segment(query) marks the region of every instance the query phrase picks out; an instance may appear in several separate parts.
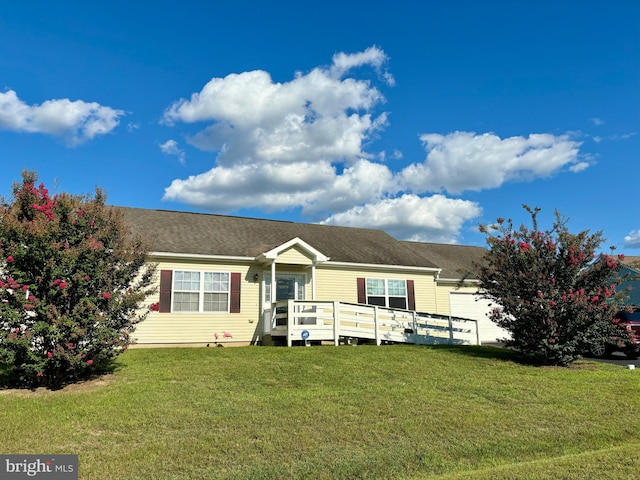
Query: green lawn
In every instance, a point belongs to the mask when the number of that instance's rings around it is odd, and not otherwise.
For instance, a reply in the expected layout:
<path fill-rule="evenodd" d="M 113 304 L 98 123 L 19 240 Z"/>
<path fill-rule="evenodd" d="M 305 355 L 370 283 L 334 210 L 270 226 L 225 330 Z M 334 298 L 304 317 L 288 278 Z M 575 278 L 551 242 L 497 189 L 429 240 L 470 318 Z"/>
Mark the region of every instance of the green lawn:
<path fill-rule="evenodd" d="M 533 367 L 514 363 L 510 352 L 486 347 L 344 346 L 340 347 L 283 348 L 269 347 L 179 349 L 132 349 L 122 356 L 115 374 L 90 384 L 73 385 L 60 391 L 0 391 L 0 453 L 79 453 L 80 479 L 271 479 L 275 478 L 348 479 L 458 478 L 463 479 L 629 479 L 640 474 L 640 371 L 582 360 L 570 368 Z"/>

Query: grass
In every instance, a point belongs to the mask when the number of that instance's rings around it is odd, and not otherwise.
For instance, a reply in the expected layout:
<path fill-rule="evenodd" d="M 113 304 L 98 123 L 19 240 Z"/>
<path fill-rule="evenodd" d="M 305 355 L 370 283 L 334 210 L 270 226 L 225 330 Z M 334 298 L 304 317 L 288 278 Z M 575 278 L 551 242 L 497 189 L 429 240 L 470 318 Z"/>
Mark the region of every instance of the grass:
<path fill-rule="evenodd" d="M 534 367 L 516 363 L 508 351 L 484 347 L 359 346 L 355 347 L 281 348 L 267 347 L 180 349 L 132 349 L 119 358 L 120 367 L 109 377 L 57 391 L 0 391 L 0 453 L 78 453 L 81 479 L 433 479 L 628 479 L 640 470 L 640 373 L 611 365 L 582 361 L 569 368 Z"/>

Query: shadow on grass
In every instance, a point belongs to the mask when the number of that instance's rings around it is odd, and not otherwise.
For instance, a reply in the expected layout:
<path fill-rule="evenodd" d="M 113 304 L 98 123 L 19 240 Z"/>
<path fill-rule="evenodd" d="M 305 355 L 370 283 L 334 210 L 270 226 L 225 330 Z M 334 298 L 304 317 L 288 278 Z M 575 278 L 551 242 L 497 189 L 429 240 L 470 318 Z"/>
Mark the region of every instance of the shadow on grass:
<path fill-rule="evenodd" d="M 497 346 L 480 346 L 458 345 L 437 345 L 430 348 L 446 350 L 452 353 L 465 356 L 480 358 L 493 359 L 508 362 L 513 362 L 528 366 L 545 366 L 545 364 L 537 361 L 533 358 L 525 356 L 518 352 L 511 349 Z"/>
<path fill-rule="evenodd" d="M 35 391 L 42 388 L 53 391 L 57 391 L 72 385 L 79 385 L 83 383 L 92 382 L 112 374 L 121 369 L 123 365 L 117 357 L 102 365 L 99 365 L 85 375 L 76 377 L 72 376 L 68 376 L 54 379 L 46 379 L 42 376 L 35 379 L 27 378 L 18 371 L 10 366 L 4 366 L 0 367 L 0 390 L 9 390 L 11 389 Z"/>

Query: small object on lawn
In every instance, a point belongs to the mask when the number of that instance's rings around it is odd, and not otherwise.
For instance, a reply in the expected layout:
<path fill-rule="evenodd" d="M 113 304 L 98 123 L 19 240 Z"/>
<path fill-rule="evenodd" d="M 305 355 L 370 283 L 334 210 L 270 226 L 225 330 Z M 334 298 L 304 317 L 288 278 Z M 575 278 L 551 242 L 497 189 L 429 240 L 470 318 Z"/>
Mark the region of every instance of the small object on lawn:
<path fill-rule="evenodd" d="M 635 370 L 635 365 L 633 364 L 629 364 L 628 367 L 629 370 Z"/>

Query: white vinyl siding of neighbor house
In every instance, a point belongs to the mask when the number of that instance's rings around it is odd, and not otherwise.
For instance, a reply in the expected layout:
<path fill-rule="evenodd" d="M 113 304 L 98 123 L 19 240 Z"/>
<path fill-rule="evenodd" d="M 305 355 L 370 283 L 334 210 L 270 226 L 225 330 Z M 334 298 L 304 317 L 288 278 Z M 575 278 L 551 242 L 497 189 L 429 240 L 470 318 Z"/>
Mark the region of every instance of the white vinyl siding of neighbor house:
<path fill-rule="evenodd" d="M 216 312 L 194 312 L 162 313 L 155 311 L 150 311 L 146 319 L 138 325 L 132 336 L 139 345 L 152 344 L 213 344 L 215 332 L 221 337 L 226 331 L 234 337 L 225 341 L 249 343 L 257 341 L 262 331 L 259 312 L 260 306 L 260 282 L 253 282 L 254 275 L 262 271 L 248 265 L 231 262 L 200 262 L 196 260 L 174 261 L 162 261 L 157 262 L 157 285 L 160 285 L 160 271 L 166 271 L 235 272 L 240 274 L 240 313 Z M 156 293 L 145 301 L 150 304 L 161 301 L 159 288 Z"/>

